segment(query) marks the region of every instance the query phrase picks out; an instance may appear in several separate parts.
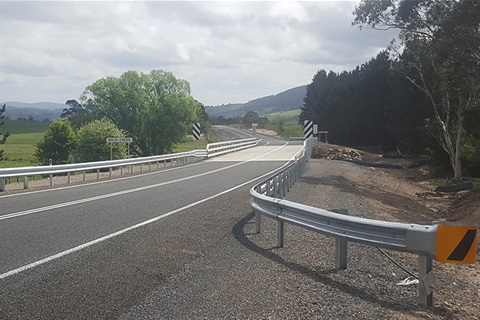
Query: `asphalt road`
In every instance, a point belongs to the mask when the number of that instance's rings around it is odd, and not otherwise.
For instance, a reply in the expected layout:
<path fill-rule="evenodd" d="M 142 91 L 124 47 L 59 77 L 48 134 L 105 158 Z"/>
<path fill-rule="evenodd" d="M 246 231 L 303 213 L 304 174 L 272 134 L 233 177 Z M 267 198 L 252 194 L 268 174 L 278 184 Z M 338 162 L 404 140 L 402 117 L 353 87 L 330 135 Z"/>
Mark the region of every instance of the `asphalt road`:
<path fill-rule="evenodd" d="M 287 163 L 300 148 L 299 142 L 291 144 L 263 136 L 260 146 L 195 164 L 92 184 L 0 196 L 0 319 L 91 319 L 116 318 L 168 278 L 180 272 L 184 266 L 214 246 L 228 234 L 240 217 L 230 214 L 248 210 L 248 190 L 259 178 L 271 174 Z M 223 138 L 246 138 L 251 133 L 221 126 Z"/>

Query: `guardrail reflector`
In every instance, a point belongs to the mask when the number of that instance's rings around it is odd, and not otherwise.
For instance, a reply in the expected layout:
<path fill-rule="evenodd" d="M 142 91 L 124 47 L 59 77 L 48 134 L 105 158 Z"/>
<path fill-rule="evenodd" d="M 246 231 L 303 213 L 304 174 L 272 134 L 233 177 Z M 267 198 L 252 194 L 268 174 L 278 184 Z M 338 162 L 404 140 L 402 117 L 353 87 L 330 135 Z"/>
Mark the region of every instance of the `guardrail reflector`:
<path fill-rule="evenodd" d="M 460 264 L 476 264 L 477 239 L 477 226 L 438 225 L 436 236 L 436 257 L 438 261 Z"/>

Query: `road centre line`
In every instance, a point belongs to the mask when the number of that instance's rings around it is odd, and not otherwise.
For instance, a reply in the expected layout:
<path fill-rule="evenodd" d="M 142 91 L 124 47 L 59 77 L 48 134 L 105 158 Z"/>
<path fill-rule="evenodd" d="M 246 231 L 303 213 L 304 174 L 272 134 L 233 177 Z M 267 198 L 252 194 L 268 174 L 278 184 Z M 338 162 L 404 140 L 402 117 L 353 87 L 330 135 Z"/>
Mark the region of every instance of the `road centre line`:
<path fill-rule="evenodd" d="M 4 220 L 27 215 L 46 211 L 80 204 L 104 199 L 136 192 L 142 191 L 167 185 L 192 179 L 204 176 L 218 172 L 230 169 L 237 166 L 242 165 L 248 162 L 254 161 L 260 158 L 264 157 L 285 147 L 287 144 L 283 145 L 255 158 L 247 160 L 237 163 L 225 167 L 202 173 L 186 177 L 168 181 L 152 185 L 145 186 L 112 193 L 88 198 L 61 203 L 44 207 L 27 210 L 8 214 L 0 216 L 0 220 Z"/>
<path fill-rule="evenodd" d="M 0 280 L 17 274 L 49 262 L 89 247 L 127 232 L 152 223 L 184 210 L 188 209 L 213 199 L 230 192 L 268 176 L 285 167 L 297 156 L 295 155 L 288 161 L 278 168 L 241 184 L 219 193 L 169 212 L 156 217 L 118 231 L 96 239 L 56 254 L 34 262 L 1 274 L 0 275 Z"/>

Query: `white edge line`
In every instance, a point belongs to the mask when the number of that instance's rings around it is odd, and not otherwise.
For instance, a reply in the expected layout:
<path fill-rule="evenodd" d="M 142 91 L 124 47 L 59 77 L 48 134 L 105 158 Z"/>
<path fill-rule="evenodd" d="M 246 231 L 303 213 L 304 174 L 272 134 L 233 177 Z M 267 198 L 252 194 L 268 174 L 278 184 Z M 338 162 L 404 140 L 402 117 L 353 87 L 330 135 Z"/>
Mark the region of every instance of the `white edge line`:
<path fill-rule="evenodd" d="M 140 223 L 105 236 L 96 239 L 56 254 L 34 262 L 1 274 L 0 275 L 0 279 L 4 279 L 22 272 L 65 256 L 72 253 L 76 252 L 117 236 L 127 232 L 152 223 L 184 210 L 185 210 L 235 190 L 260 179 L 273 173 L 288 165 L 289 163 L 294 157 L 291 158 L 291 159 L 281 166 L 261 176 L 255 178 L 236 186 L 204 199 L 198 201 L 177 209 Z"/>
<path fill-rule="evenodd" d="M 136 175 L 128 176 L 123 176 L 116 178 L 111 178 L 110 180 L 96 181 L 88 182 L 80 184 L 74 185 L 61 186 L 48 189 L 29 191 L 24 192 L 20 193 L 10 194 L 0 196 L 0 200 L 3 198 L 11 197 L 28 195 L 37 193 L 50 192 L 67 189 L 74 188 L 82 187 L 99 184 L 108 183 L 130 179 L 142 177 L 150 175 L 159 174 L 170 171 L 176 170 L 187 167 L 199 165 L 207 161 L 200 161 L 195 163 L 174 167 L 159 169 L 155 171 L 142 173 L 140 172 L 134 174 Z"/>

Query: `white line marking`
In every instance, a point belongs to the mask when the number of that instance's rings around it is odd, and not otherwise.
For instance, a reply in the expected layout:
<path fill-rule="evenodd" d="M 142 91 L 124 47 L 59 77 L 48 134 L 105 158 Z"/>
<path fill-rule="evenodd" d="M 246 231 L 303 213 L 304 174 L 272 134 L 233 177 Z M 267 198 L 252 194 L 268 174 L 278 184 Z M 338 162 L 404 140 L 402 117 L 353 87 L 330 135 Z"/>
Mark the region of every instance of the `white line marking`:
<path fill-rule="evenodd" d="M 279 167 L 261 176 L 248 181 L 224 191 L 201 200 L 190 204 L 178 209 L 169 212 L 148 220 L 105 236 L 96 239 L 72 248 L 67 250 L 23 266 L 4 273 L 0 275 L 0 280 L 17 274 L 27 270 L 49 262 L 86 248 L 112 238 L 127 232 L 152 223 L 184 210 L 188 209 L 205 202 L 230 192 L 270 175 L 288 165 L 289 161 Z M 293 156 L 290 161 L 294 159 Z"/>
<path fill-rule="evenodd" d="M 280 149 L 284 148 L 286 144 L 266 153 L 249 160 L 237 163 L 221 168 L 198 174 L 190 176 L 156 184 L 126 190 L 92 197 L 57 204 L 23 211 L 2 215 L 0 217 L 0 221 L 13 218 L 46 211 L 80 204 L 123 195 L 136 192 L 142 191 L 167 185 L 192 179 L 204 176 L 229 169 L 258 159 L 267 156 L 272 153 Z"/>
<path fill-rule="evenodd" d="M 42 190 L 30 191 L 22 193 L 12 194 L 8 195 L 0 196 L 0 199 L 9 197 L 22 196 L 38 193 L 49 192 L 73 188 L 83 187 L 93 185 L 106 183 L 110 183 L 123 180 L 132 179 L 146 176 L 150 175 L 159 174 L 166 172 L 180 169 L 193 166 L 200 165 L 203 163 L 201 162 L 170 168 L 158 171 L 143 173 L 139 172 L 132 176 L 125 176 L 117 178 L 112 178 L 111 180 L 88 182 L 77 185 L 72 185 Z"/>

